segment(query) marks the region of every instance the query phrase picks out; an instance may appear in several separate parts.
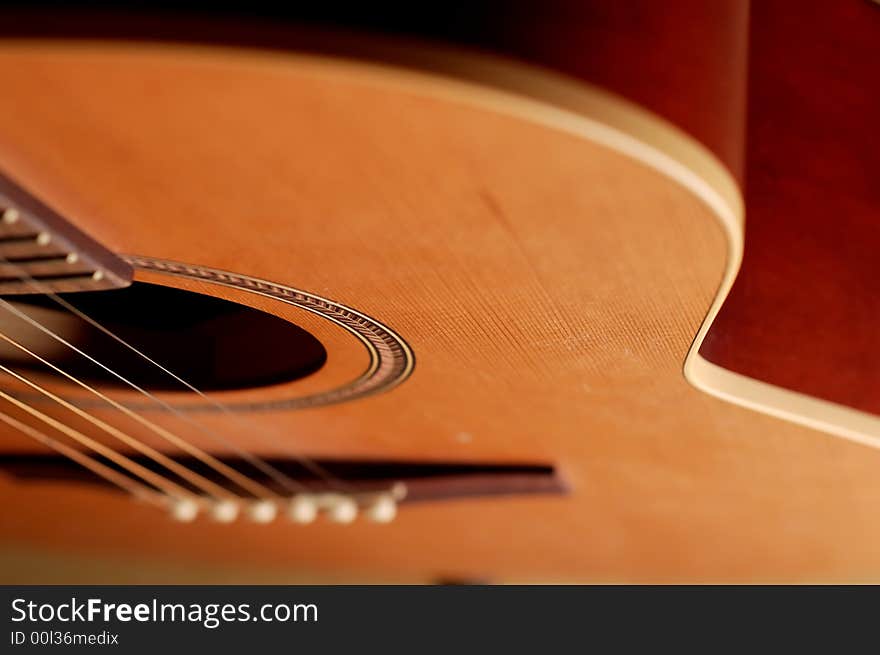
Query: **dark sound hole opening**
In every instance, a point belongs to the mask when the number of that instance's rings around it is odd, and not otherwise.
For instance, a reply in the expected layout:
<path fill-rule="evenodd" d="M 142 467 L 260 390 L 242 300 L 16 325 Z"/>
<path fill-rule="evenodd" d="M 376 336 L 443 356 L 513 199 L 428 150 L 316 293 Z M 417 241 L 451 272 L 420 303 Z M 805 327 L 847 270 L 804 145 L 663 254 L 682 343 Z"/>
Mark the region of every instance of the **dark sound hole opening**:
<path fill-rule="evenodd" d="M 64 294 L 65 300 L 130 344 L 197 388 L 208 391 L 243 389 L 270 385 L 299 379 L 318 371 L 326 361 L 327 353 L 320 341 L 302 328 L 269 313 L 232 302 L 188 291 L 157 285 L 136 282 L 126 289 Z M 91 356 L 141 387 L 161 391 L 185 391 L 184 387 L 164 372 L 45 296 L 17 296 L 9 302 Z M 0 330 L 65 371 L 85 381 L 120 387 L 127 386 L 109 373 L 9 312 L 0 312 Z M 3 342 L 0 346 L 0 361 L 18 370 L 29 369 L 47 373 L 50 369 L 10 344 Z"/>

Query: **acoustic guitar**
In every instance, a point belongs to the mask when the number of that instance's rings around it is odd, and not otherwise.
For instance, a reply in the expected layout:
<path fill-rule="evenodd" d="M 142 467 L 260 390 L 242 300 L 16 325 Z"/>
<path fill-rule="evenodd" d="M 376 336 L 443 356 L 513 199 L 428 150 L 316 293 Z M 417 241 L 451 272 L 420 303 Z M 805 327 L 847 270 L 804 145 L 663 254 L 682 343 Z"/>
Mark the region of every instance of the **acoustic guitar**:
<path fill-rule="evenodd" d="M 483 2 L 402 7 L 333 2 L 271 9 L 130 13 L 101 9 L 5 9 L 0 16 L 0 426 L 0 577 L 5 582 L 841 581 L 876 579 L 880 564 L 880 383 L 880 137 L 880 6 L 864 0 L 746 0 Z"/>

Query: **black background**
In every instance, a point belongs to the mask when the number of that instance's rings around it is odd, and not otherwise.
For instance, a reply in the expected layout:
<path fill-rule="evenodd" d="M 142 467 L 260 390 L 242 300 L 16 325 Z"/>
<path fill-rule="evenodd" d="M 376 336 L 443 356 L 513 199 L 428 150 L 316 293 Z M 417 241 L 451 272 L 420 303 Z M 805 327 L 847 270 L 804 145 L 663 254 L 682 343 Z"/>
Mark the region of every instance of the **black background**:
<path fill-rule="evenodd" d="M 769 647 L 790 649 L 798 644 L 839 652 L 842 646 L 861 637 L 873 637 L 876 614 L 873 588 L 817 587 L 559 587 L 312 587 L 3 587 L 0 592 L 6 631 L 0 638 L 2 652 L 43 652 L 54 648 L 9 645 L 10 631 L 54 630 L 99 633 L 104 630 L 120 634 L 114 652 L 141 653 L 214 652 L 227 653 L 253 650 L 287 652 L 339 652 L 352 649 L 373 653 L 470 652 L 616 652 L 637 647 L 642 652 L 664 652 L 685 647 L 714 652 L 722 645 L 763 653 Z M 65 623 L 49 624 L 12 623 L 12 600 L 19 597 L 38 602 L 68 602 L 72 595 L 81 601 L 94 596 L 108 602 L 149 602 L 250 603 L 253 609 L 263 603 L 315 603 L 318 607 L 318 623 L 230 623 L 211 630 L 194 623 Z"/>

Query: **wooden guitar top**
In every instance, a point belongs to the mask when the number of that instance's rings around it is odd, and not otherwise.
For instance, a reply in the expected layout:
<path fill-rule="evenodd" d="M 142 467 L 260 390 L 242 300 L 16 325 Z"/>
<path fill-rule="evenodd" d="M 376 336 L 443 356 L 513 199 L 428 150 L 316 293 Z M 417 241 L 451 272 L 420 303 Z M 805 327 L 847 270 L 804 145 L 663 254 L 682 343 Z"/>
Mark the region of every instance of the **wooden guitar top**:
<path fill-rule="evenodd" d="M 642 44 L 657 60 L 623 56 L 637 36 L 611 38 L 632 16 L 608 3 L 589 3 L 591 20 L 571 21 L 577 3 L 559 2 L 523 37 L 517 8 L 480 42 L 494 55 L 320 31 L 290 32 L 288 48 L 114 40 L 100 30 L 74 41 L 47 29 L 0 40 L 0 87 L 15 91 L 0 107 L 0 169 L 135 267 L 135 279 L 228 299 L 286 318 L 315 336 L 327 350 L 327 362 L 315 375 L 266 387 L 218 394 L 248 417 L 252 430 L 233 430 L 236 443 L 259 455 L 430 462 L 552 464 L 569 493 L 414 503 L 392 525 L 177 524 L 118 495 L 85 485 L 28 483 L 0 477 L 0 524 L 9 562 L 28 561 L 17 548 L 109 561 L 94 574 L 101 579 L 132 580 L 131 563 L 144 562 L 142 581 L 184 581 L 183 566 L 197 566 L 189 579 L 423 581 L 446 577 L 519 581 L 859 580 L 876 574 L 880 453 L 824 432 L 870 443 L 879 436 L 872 334 L 877 334 L 876 227 L 876 132 L 844 119 L 876 105 L 876 58 L 865 54 L 880 32 L 880 12 L 867 3 L 824 3 L 825 19 L 798 17 L 788 47 L 772 38 L 784 13 L 780 2 L 753 7 L 750 31 L 743 3 L 694 3 L 679 27 L 705 55 L 673 68 L 689 50 L 665 28 L 675 15 L 644 8 L 657 42 Z M 330 300 L 397 334 L 413 356 L 405 377 L 369 396 L 294 408 L 296 398 L 332 393 L 380 362 L 356 332 L 308 307 L 247 290 L 248 279 Z M 818 28 L 834 20 L 854 50 L 830 83 L 834 93 L 800 101 L 822 56 L 832 57 L 837 36 Z M 192 396 L 179 392 L 161 396 L 213 428 L 230 432 L 227 416 L 201 410 Z M 197 431 L 159 416 L 192 442 L 227 455 Z M 19 434 L 2 435 L 3 453 L 35 452 Z M 37 571 L 8 567 L 3 578 L 37 580 Z M 813 141 L 802 136 L 826 116 L 836 118 Z M 788 66 L 799 53 L 817 58 L 813 65 Z M 159 449 L 164 445 L 132 424 L 131 431 Z M 751 34 L 752 72 L 745 76 L 747 35 Z M 81 401 L 84 395 L 59 383 L 54 387 Z M 583 42 L 596 57 L 572 57 Z M 118 391 L 121 401 L 136 404 L 136 393 Z M 568 24 L 556 41 L 540 36 Z M 115 414 L 96 406 L 93 414 L 108 420 Z"/>

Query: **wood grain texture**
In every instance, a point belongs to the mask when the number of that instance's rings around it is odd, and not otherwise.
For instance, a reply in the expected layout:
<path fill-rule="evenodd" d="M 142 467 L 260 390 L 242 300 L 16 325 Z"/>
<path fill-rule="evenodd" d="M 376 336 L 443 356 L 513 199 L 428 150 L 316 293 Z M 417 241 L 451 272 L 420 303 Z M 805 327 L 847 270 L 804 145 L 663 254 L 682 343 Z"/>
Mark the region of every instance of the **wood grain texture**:
<path fill-rule="evenodd" d="M 333 578 L 425 581 L 443 577 L 531 581 L 812 580 L 873 578 L 880 563 L 876 550 L 880 455 L 713 399 L 684 382 L 680 364 L 723 275 L 728 245 L 716 212 L 667 173 L 577 133 L 476 101 L 484 91 L 447 93 L 449 81 L 411 86 L 394 73 L 281 55 L 253 56 L 243 52 L 111 46 L 47 47 L 8 43 L 0 47 L 0 78 L 16 99 L 0 105 L 0 165 L 116 250 L 234 270 L 319 293 L 384 320 L 410 342 L 419 361 L 411 379 L 388 394 L 332 407 L 255 414 L 255 430 L 276 435 L 268 448 L 249 433 L 235 432 L 237 443 L 265 453 L 447 461 L 554 462 L 573 491 L 569 498 L 488 499 L 408 508 L 394 525 L 333 526 L 175 524 L 152 510 L 98 490 L 1 482 L 0 532 L 5 542 L 135 562 L 166 562 L 181 583 L 180 563 L 226 568 L 226 579 L 254 579 L 255 561 L 265 571 L 317 570 Z M 342 375 L 365 364 L 330 357 L 323 371 Z M 333 336 L 314 321 L 303 325 L 327 343 Z M 5 449 L 22 450 L 27 445 L 4 433 Z M 229 392 L 223 400 L 242 400 L 255 392 Z M 207 423 L 228 432 L 220 418 L 205 416 Z M 277 313 L 274 303 L 244 299 Z M 203 284 L 204 293 L 232 293 Z"/>
<path fill-rule="evenodd" d="M 199 3 L 174 4 L 203 12 L 187 16 L 129 16 L 104 10 L 98 13 L 20 12 L 0 28 L 8 34 L 129 37 L 262 45 L 266 47 L 331 52 L 340 44 L 313 31 L 315 26 L 363 30 L 475 47 L 536 64 L 596 84 L 638 102 L 697 137 L 742 181 L 745 144 L 749 144 L 748 210 L 750 226 L 743 275 L 716 323 L 701 336 L 689 360 L 689 379 L 701 389 L 738 403 L 868 443 L 880 444 L 873 334 L 878 330 L 872 256 L 878 245 L 871 220 L 878 203 L 869 172 L 876 167 L 876 139 L 870 126 L 880 104 L 873 80 L 879 75 L 872 47 L 878 38 L 877 9 L 870 2 L 817 0 L 791 20 L 788 2 L 764 1 L 748 22 L 748 1 L 658 3 L 556 0 L 545 2 L 483 0 L 463 8 L 445 3 L 420 3 L 418 8 L 389 4 L 383 12 L 342 1 L 277 8 L 262 3 L 227 3 L 208 20 Z M 747 82 L 750 89 L 750 136 L 746 139 L 745 100 Z M 252 21 L 258 17 L 274 19 L 276 26 Z"/>

